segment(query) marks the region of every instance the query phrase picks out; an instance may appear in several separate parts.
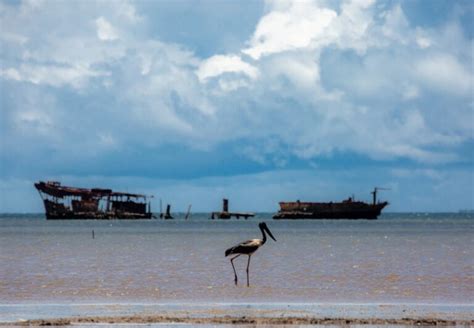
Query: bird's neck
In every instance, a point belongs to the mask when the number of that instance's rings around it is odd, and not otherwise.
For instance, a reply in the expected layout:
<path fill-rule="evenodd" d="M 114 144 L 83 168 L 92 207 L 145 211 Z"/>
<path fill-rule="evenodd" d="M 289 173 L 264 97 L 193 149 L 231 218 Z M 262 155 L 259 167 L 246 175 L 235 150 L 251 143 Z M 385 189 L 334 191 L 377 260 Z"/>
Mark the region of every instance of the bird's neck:
<path fill-rule="evenodd" d="M 266 234 L 263 228 L 260 229 L 262 233 L 262 238 L 263 236 L 262 241 L 262 246 L 266 241 L 267 239 Z"/>

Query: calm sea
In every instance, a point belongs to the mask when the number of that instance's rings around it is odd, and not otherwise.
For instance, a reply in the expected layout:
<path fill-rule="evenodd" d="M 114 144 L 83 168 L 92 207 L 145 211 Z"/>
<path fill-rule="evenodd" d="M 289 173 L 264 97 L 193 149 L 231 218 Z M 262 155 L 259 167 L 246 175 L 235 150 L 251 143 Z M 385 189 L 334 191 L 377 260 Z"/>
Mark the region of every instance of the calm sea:
<path fill-rule="evenodd" d="M 0 215 L 0 301 L 2 305 L 79 304 L 169 304 L 250 303 L 269 304 L 273 302 L 313 304 L 416 304 L 425 306 L 442 304 L 454 307 L 474 304 L 474 214 L 385 214 L 374 221 L 327 220 L 273 221 L 270 214 L 261 214 L 248 220 L 209 220 L 209 214 L 194 214 L 187 222 L 180 216 L 174 220 L 112 221 L 46 221 L 43 215 L 5 215 Z M 246 287 L 246 256 L 235 260 L 240 285 L 235 287 L 232 268 L 228 258 L 224 258 L 224 251 L 238 242 L 261 237 L 257 224 L 265 220 L 278 242 L 270 240 L 252 256 L 250 271 L 250 288 Z"/>

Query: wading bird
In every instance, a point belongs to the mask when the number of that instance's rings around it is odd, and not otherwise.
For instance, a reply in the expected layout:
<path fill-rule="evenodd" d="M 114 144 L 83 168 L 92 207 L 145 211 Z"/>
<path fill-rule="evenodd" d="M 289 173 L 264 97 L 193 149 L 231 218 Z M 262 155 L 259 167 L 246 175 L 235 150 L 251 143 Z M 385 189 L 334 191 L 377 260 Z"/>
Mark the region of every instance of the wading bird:
<path fill-rule="evenodd" d="M 234 265 L 232 261 L 241 255 L 248 255 L 248 260 L 246 272 L 247 272 L 247 286 L 249 286 L 249 268 L 251 255 L 260 247 L 265 244 L 267 239 L 266 235 L 266 231 L 275 242 L 276 240 L 264 222 L 259 223 L 259 227 L 262 233 L 263 239 L 252 239 L 241 243 L 226 250 L 225 252 L 225 256 L 233 255 L 238 254 L 230 259 L 234 271 L 235 279 L 235 283 L 237 286 L 238 280 L 236 271 Z"/>

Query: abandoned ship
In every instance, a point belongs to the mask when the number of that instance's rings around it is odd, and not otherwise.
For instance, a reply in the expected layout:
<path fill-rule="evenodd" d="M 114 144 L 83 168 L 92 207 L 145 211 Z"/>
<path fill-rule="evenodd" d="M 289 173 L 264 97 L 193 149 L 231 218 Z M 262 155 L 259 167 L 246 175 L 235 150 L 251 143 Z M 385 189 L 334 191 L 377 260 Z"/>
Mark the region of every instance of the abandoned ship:
<path fill-rule="evenodd" d="M 223 200 L 223 204 L 222 211 L 218 212 L 212 212 L 211 215 L 211 219 L 216 219 L 214 218 L 223 219 L 230 219 L 231 217 L 235 217 L 239 220 L 241 216 L 242 217 L 247 220 L 250 217 L 254 217 L 255 215 L 254 213 L 244 212 L 229 212 L 229 200 L 224 198 Z"/>
<path fill-rule="evenodd" d="M 384 207 L 388 205 L 388 202 L 377 202 L 377 194 L 378 190 L 385 190 L 385 188 L 380 188 L 376 187 L 371 193 L 373 197 L 372 205 L 361 201 L 356 201 L 351 197 L 341 202 L 300 202 L 299 200 L 295 202 L 279 202 L 280 210 L 272 217 L 275 219 L 377 219 Z"/>
<path fill-rule="evenodd" d="M 147 201 L 151 196 L 121 192 L 115 192 L 109 189 L 103 189 L 97 188 L 89 189 L 61 186 L 60 182 L 52 181 L 45 182 L 41 181 L 34 184 L 40 195 L 43 201 L 46 213 L 47 220 L 62 219 L 148 219 L 152 218 L 151 208 L 150 202 Z"/>

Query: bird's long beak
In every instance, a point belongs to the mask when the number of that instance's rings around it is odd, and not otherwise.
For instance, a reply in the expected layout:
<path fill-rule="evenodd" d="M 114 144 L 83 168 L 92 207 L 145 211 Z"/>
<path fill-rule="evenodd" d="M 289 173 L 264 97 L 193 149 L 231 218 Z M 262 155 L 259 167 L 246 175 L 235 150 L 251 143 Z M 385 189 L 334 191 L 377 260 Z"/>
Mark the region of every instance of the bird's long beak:
<path fill-rule="evenodd" d="M 276 240 L 267 226 L 264 227 L 265 230 L 274 241 L 276 241 Z"/>

